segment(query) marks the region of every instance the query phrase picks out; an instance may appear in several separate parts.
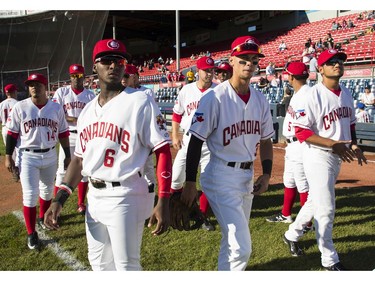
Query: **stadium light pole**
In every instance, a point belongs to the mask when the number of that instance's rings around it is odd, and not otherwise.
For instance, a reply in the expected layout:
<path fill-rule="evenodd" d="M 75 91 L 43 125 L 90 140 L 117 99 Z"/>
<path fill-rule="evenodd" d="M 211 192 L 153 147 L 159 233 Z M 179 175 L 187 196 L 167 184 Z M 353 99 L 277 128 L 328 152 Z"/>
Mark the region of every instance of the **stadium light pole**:
<path fill-rule="evenodd" d="M 180 69 L 180 40 L 179 19 L 179 12 L 180 11 L 176 10 L 176 68 L 179 73 Z"/>
<path fill-rule="evenodd" d="M 84 28 L 85 27 L 81 26 L 81 50 L 82 62 L 82 66 L 85 67 L 84 52 L 84 37 L 83 39 L 84 33 Z"/>

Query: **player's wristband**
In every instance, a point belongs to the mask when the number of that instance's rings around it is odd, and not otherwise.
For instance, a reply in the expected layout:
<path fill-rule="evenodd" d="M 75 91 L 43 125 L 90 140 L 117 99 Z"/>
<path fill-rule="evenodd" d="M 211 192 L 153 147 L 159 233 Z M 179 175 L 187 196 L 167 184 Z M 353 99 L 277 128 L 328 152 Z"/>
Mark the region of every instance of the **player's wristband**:
<path fill-rule="evenodd" d="M 262 164 L 263 174 L 268 174 L 270 177 L 271 175 L 273 163 L 272 160 L 268 159 L 264 160 L 263 160 L 261 164 Z"/>
<path fill-rule="evenodd" d="M 59 190 L 56 195 L 54 199 L 53 198 L 52 202 L 58 202 L 62 207 L 66 201 L 69 197 L 70 195 L 68 191 L 67 193 L 67 191 L 63 189 L 59 189 Z"/>

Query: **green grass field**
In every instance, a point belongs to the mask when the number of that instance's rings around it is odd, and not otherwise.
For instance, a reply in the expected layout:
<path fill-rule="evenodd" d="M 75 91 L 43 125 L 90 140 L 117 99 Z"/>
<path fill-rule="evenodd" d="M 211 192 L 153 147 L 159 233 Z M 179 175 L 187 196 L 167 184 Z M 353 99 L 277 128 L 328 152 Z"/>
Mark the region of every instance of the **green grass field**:
<path fill-rule="evenodd" d="M 53 241 L 44 241 L 40 251 L 32 251 L 27 248 L 25 226 L 11 213 L 0 218 L 0 271 L 72 271 L 72 267 L 57 257 L 47 245 L 54 241 L 62 248 L 89 269 L 84 223 L 84 217 L 76 212 L 76 191 L 65 204 L 60 223 L 61 227 L 59 231 L 44 231 Z M 266 222 L 265 218 L 275 214 L 280 211 L 283 198 L 283 188 L 281 184 L 271 185 L 268 192 L 254 199 L 251 217 L 249 224 L 251 231 L 253 246 L 253 251 L 247 269 L 251 271 L 321 271 L 320 258 L 320 253 L 317 247 L 314 232 L 307 233 L 303 238 L 300 243 L 305 252 L 304 256 L 297 258 L 290 255 L 286 245 L 282 242 L 282 236 L 289 224 Z M 342 263 L 352 270 L 357 271 L 371 271 L 375 269 L 375 193 L 374 187 L 361 187 L 363 188 L 341 189 L 336 190 L 337 200 L 337 208 L 333 235 L 336 249 L 339 253 Z M 171 229 L 168 233 L 158 237 L 151 236 L 149 228 L 145 228 L 143 238 L 141 263 L 145 271 L 217 271 L 217 258 L 221 236 L 219 227 L 216 223 L 216 230 L 211 233 L 203 230 L 185 231 L 181 232 Z M 299 209 L 297 202 L 293 210 L 293 214 L 297 213 Z M 2 141 L 0 141 L 0 153 L 4 155 Z M 209 218 L 215 222 L 215 217 Z"/>

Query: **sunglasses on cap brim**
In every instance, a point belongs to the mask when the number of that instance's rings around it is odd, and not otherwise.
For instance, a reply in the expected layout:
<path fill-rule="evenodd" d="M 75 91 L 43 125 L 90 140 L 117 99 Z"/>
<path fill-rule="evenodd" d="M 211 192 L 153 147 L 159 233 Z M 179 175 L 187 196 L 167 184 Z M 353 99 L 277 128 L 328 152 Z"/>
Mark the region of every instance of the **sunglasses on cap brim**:
<path fill-rule="evenodd" d="M 83 78 L 84 74 L 80 73 L 76 74 L 70 74 L 70 77 L 73 78 L 80 79 L 78 78 Z"/>
<path fill-rule="evenodd" d="M 231 56 L 234 52 L 238 52 L 249 51 L 253 52 L 262 56 L 264 56 L 262 53 L 261 49 L 258 44 L 251 42 L 247 42 L 240 44 L 236 46 L 236 47 L 232 49 Z"/>

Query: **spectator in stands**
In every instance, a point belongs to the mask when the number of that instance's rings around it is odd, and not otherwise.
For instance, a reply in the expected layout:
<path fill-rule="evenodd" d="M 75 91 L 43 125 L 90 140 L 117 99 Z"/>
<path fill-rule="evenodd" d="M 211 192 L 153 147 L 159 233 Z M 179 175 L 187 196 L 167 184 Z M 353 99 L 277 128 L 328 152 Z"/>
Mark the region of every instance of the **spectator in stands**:
<path fill-rule="evenodd" d="M 141 64 L 139 67 L 139 71 L 140 73 L 144 72 L 143 67 Z"/>
<path fill-rule="evenodd" d="M 356 121 L 360 123 L 369 123 L 370 121 L 370 117 L 369 113 L 365 110 L 365 104 L 364 104 L 360 102 L 357 105 L 358 110 L 355 116 L 356 116 Z"/>
<path fill-rule="evenodd" d="M 172 56 L 169 60 L 170 65 L 172 65 L 174 63 L 174 59 L 173 61 Z"/>
<path fill-rule="evenodd" d="M 267 88 L 269 83 L 267 79 L 264 77 L 260 77 L 260 78 L 257 84 L 257 87 L 261 89 L 266 88 Z"/>
<path fill-rule="evenodd" d="M 196 58 L 194 54 L 192 52 L 192 55 L 190 57 L 191 60 L 195 60 Z"/>
<path fill-rule="evenodd" d="M 205 56 L 210 57 L 211 57 L 211 53 L 207 50 Z"/>
<path fill-rule="evenodd" d="M 305 43 L 305 48 L 309 48 L 312 42 L 311 37 L 309 37 Z"/>
<path fill-rule="evenodd" d="M 165 64 L 164 63 L 164 61 L 161 55 L 158 59 L 158 63 L 161 65 Z"/>
<path fill-rule="evenodd" d="M 328 32 L 327 35 L 328 48 L 334 48 L 334 40 L 331 34 L 331 33 Z"/>
<path fill-rule="evenodd" d="M 285 117 L 285 114 L 288 110 L 289 104 L 292 97 L 292 91 L 289 86 L 285 86 L 284 89 L 284 93 L 283 97 L 281 101 L 281 104 L 284 105 L 284 109 L 285 108 L 282 115 Z"/>
<path fill-rule="evenodd" d="M 304 51 L 303 50 L 301 57 L 302 55 L 302 62 L 306 64 L 308 64 L 310 60 L 310 57 L 309 48 L 305 48 Z"/>
<path fill-rule="evenodd" d="M 292 63 L 292 57 L 288 57 L 287 61 L 284 67 L 284 69 L 285 71 L 290 63 L 291 61 Z"/>
<path fill-rule="evenodd" d="M 344 19 L 343 18 L 342 25 L 343 30 L 344 29 L 348 28 L 348 24 L 346 20 Z"/>
<path fill-rule="evenodd" d="M 374 93 L 371 92 L 371 87 L 370 85 L 366 85 L 364 91 L 360 97 L 360 101 L 364 104 L 365 104 L 366 110 L 374 109 L 375 102 L 375 98 Z"/>
<path fill-rule="evenodd" d="M 282 40 L 278 48 L 278 51 L 281 52 L 282 52 L 287 49 L 287 47 L 286 43 Z"/>
<path fill-rule="evenodd" d="M 190 68 L 190 70 L 186 73 L 186 77 L 187 83 L 191 83 L 195 81 L 195 76 L 194 72 L 192 68 Z"/>
<path fill-rule="evenodd" d="M 336 22 L 337 21 L 333 21 L 331 26 L 331 30 L 334 31 L 338 30 L 338 26 Z"/>
<path fill-rule="evenodd" d="M 269 62 L 268 67 L 267 65 L 265 72 L 266 70 L 266 77 L 269 75 L 274 75 L 275 73 L 275 69 L 274 64 L 273 62 Z"/>
<path fill-rule="evenodd" d="M 348 28 L 354 28 L 355 26 L 351 19 L 349 19 L 348 22 Z"/>
<path fill-rule="evenodd" d="M 318 38 L 320 39 L 317 41 L 315 46 L 316 50 L 322 50 L 323 48 L 323 43 L 322 38 Z"/>
<path fill-rule="evenodd" d="M 357 18 L 357 21 L 363 20 L 364 19 L 362 11 L 361 14 L 360 12 Z"/>
<path fill-rule="evenodd" d="M 178 73 L 177 71 L 176 77 L 176 81 L 180 82 L 185 81 L 185 77 L 180 70 Z"/>
<path fill-rule="evenodd" d="M 169 58 L 167 58 L 165 62 L 165 65 L 169 66 L 170 64 Z"/>

